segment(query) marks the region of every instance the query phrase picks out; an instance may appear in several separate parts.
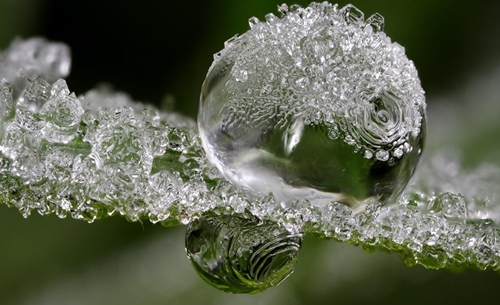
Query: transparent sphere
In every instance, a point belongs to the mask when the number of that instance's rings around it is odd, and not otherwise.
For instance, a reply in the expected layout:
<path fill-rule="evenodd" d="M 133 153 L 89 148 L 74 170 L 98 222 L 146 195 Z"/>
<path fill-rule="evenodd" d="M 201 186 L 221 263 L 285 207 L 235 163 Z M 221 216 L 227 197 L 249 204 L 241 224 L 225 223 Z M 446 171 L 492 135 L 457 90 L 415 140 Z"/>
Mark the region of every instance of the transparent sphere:
<path fill-rule="evenodd" d="M 226 42 L 224 49 L 216 55 L 202 88 L 198 121 L 203 145 L 209 158 L 230 181 L 260 194 L 272 192 L 277 200 L 306 199 L 316 206 L 323 206 L 333 201 L 340 202 L 360 211 L 368 199 L 374 198 L 384 203 L 396 201 L 408 184 L 419 161 L 425 138 L 425 100 L 416 69 L 404 52 L 404 48 L 390 40 L 383 32 L 383 18 L 376 13 L 365 21 L 362 13 L 350 4 L 341 9 L 325 2 L 321 4 L 314 3 L 306 8 L 295 6 L 290 10 L 280 7 L 281 19 L 269 13 L 264 23 L 250 18 L 251 30 Z"/>
<path fill-rule="evenodd" d="M 290 233 L 272 222 L 262 221 L 255 218 L 247 219 L 236 216 L 208 216 L 198 219 L 189 225 L 186 234 L 186 249 L 188 256 L 197 272 L 207 283 L 220 290 L 231 293 L 257 293 L 279 284 L 290 275 L 297 260 L 303 235 Z"/>

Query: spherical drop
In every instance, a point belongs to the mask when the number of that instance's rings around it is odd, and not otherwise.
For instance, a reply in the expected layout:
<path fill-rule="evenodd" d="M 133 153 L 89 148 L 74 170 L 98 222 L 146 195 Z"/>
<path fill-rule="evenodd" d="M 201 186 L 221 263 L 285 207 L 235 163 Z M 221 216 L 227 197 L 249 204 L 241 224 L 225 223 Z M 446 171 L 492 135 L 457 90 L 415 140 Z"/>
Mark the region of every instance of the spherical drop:
<path fill-rule="evenodd" d="M 189 258 L 201 278 L 214 287 L 220 290 L 231 293 L 243 293 L 254 294 L 279 284 L 293 272 L 293 268 L 298 258 L 302 238 L 301 234 L 289 232 L 274 223 L 253 218 L 249 219 L 233 215 L 234 216 L 209 216 L 203 217 L 189 224 L 186 234 L 186 250 Z"/>
<path fill-rule="evenodd" d="M 263 23 L 251 18 L 251 29 L 242 35 L 228 41 L 212 65 L 203 84 L 198 121 L 202 142 L 210 161 L 232 182 L 260 194 L 273 193 L 277 200 L 306 199 L 320 208 L 335 200 L 360 211 L 367 200 L 373 197 L 385 204 L 396 201 L 409 183 L 419 161 L 425 138 L 425 100 L 416 69 L 399 44 L 392 42 L 383 31 L 383 16 L 376 14 L 365 21 L 363 13 L 350 4 L 342 8 L 325 2 L 321 4 L 313 3 L 307 8 L 292 6 L 289 10 L 281 9 L 281 19 L 269 13 Z"/>

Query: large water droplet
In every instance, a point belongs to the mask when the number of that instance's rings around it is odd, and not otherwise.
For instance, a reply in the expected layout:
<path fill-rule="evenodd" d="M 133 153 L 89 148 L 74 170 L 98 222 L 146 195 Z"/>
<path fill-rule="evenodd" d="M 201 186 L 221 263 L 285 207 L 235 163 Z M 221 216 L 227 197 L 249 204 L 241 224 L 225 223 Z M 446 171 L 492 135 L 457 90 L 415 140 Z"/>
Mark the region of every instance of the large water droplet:
<path fill-rule="evenodd" d="M 189 225 L 186 234 L 186 249 L 188 256 L 197 272 L 207 283 L 220 290 L 231 293 L 257 293 L 279 284 L 291 274 L 298 257 L 302 238 L 301 234 L 290 232 L 269 221 L 262 221 L 256 218 L 248 219 L 234 216 L 208 216 L 200 218 Z"/>
<path fill-rule="evenodd" d="M 415 66 L 405 55 L 402 47 L 393 42 L 382 32 L 383 18 L 377 13 L 365 22 L 362 13 L 351 5 L 340 10 L 326 2 L 322 4 L 313 4 L 306 9 L 298 7 L 271 22 L 263 23 L 231 41 L 212 65 L 202 88 L 198 121 L 203 145 L 211 162 L 232 182 L 261 194 L 273 193 L 277 200 L 306 199 L 316 206 L 324 206 L 333 200 L 360 210 L 370 197 L 385 203 L 397 200 L 408 184 L 419 161 L 425 137 L 425 100 Z M 377 30 L 365 30 L 371 25 Z"/>

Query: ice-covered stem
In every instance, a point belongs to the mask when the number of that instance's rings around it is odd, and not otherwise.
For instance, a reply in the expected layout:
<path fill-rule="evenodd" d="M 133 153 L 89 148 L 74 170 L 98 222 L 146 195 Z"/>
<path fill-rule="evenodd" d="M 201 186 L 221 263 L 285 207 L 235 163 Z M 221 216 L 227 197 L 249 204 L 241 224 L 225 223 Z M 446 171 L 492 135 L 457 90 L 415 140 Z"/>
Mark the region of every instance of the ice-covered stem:
<path fill-rule="evenodd" d="M 451 193 L 442 193 L 441 187 L 472 180 L 481 185 L 500 181 L 498 171 L 491 168 L 471 173 L 457 173 L 438 157 L 423 169 L 426 179 L 419 182 L 423 189 L 411 191 L 399 204 L 383 208 L 374 201 L 364 213 L 353 214 L 349 208 L 340 204 L 331 204 L 324 211 L 312 206 L 306 201 L 277 202 L 270 195 L 255 199 L 228 183 L 207 162 L 192 120 L 176 114 L 158 114 L 155 110 L 138 103 L 133 103 L 126 95 L 103 90 L 94 90 L 79 98 L 70 94 L 63 79 L 51 85 L 39 78 L 29 84 L 15 104 L 11 97 L 11 90 L 7 82 L 1 82 L 0 111 L 3 117 L 0 162 L 0 198 L 5 204 L 18 208 L 26 217 L 33 209 L 42 214 L 56 213 L 60 217 L 68 216 L 89 221 L 119 213 L 131 220 L 147 219 L 154 221 L 187 223 L 206 211 L 215 209 L 222 213 L 251 213 L 259 217 L 274 220 L 292 230 L 301 230 L 345 242 L 371 247 L 384 248 L 401 254 L 408 265 L 419 263 L 427 267 L 436 268 L 463 264 L 497 268 L 500 257 L 500 231 L 493 221 L 480 219 L 480 213 L 489 213 L 491 217 L 499 214 L 492 203 L 485 200 L 491 197 L 480 190 L 469 192 L 466 197 Z M 435 183 L 431 179 L 440 179 L 440 183 Z"/>
<path fill-rule="evenodd" d="M 369 204 L 365 212 L 354 215 L 348 207 L 334 203 L 321 210 L 305 201 L 276 202 L 272 195 L 256 197 L 230 184 L 207 162 L 196 131 L 194 121 L 174 113 L 160 113 L 150 107 L 131 101 L 126 95 L 102 89 L 92 90 L 80 98 L 71 93 L 62 79 L 51 84 L 40 78 L 34 78 L 16 99 L 8 82 L 4 79 L 0 85 L 0 200 L 9 206 L 17 208 L 27 217 L 31 211 L 91 221 L 118 213 L 132 220 L 147 219 L 167 225 L 175 223 L 187 223 L 209 209 L 218 213 L 248 213 L 277 222 L 291 230 L 301 230 L 324 237 L 367 247 L 383 248 L 400 254 L 408 265 L 421 264 L 429 268 L 440 268 L 455 265 L 469 265 L 481 268 L 499 268 L 500 256 L 500 231 L 498 227 L 498 200 L 484 190 L 468 188 L 464 195 L 444 192 L 452 186 L 460 188 L 460 184 L 470 180 L 479 185 L 500 185 L 499 170 L 490 167 L 469 173 L 462 173 L 438 158 L 424 165 L 422 178 L 417 181 L 422 189 L 412 189 L 400 203 L 382 207 L 376 201 Z M 1 74 L 0 78 L 15 79 L 11 75 Z"/>
<path fill-rule="evenodd" d="M 78 98 L 68 90 L 65 81 L 61 79 L 50 85 L 40 77 L 31 81 L 14 104 L 9 84 L 5 81 L 0 84 L 2 95 L 1 101 L 3 117 L 1 150 L 2 176 L 2 198 L 8 205 L 17 206 L 26 217 L 33 208 L 44 214 L 54 212 L 61 217 L 68 215 L 89 221 L 118 212 L 134 221 L 146 216 L 153 221 L 162 221 L 168 219 L 177 207 L 186 209 L 202 199 L 196 197 L 196 190 L 200 194 L 206 193 L 209 179 L 201 169 L 207 167 L 195 133 L 193 121 L 178 115 L 160 115 L 154 110 L 137 103 L 132 103 L 125 94 L 111 93 L 103 89 L 89 92 L 83 97 Z"/>

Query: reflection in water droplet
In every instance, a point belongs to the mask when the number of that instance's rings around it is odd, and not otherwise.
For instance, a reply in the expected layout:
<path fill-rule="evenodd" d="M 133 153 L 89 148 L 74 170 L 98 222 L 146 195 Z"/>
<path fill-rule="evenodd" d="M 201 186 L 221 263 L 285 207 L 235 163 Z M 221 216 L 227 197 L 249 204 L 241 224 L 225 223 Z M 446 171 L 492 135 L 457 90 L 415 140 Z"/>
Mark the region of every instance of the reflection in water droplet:
<path fill-rule="evenodd" d="M 193 222 L 188 226 L 186 234 L 186 249 L 188 256 L 197 272 L 207 283 L 220 290 L 231 293 L 257 293 L 280 283 L 292 273 L 294 265 L 297 261 L 302 238 L 302 234 L 292 233 L 280 227 L 275 223 L 254 218 L 248 219 L 233 215 L 231 216 L 209 216 L 203 217 Z"/>

